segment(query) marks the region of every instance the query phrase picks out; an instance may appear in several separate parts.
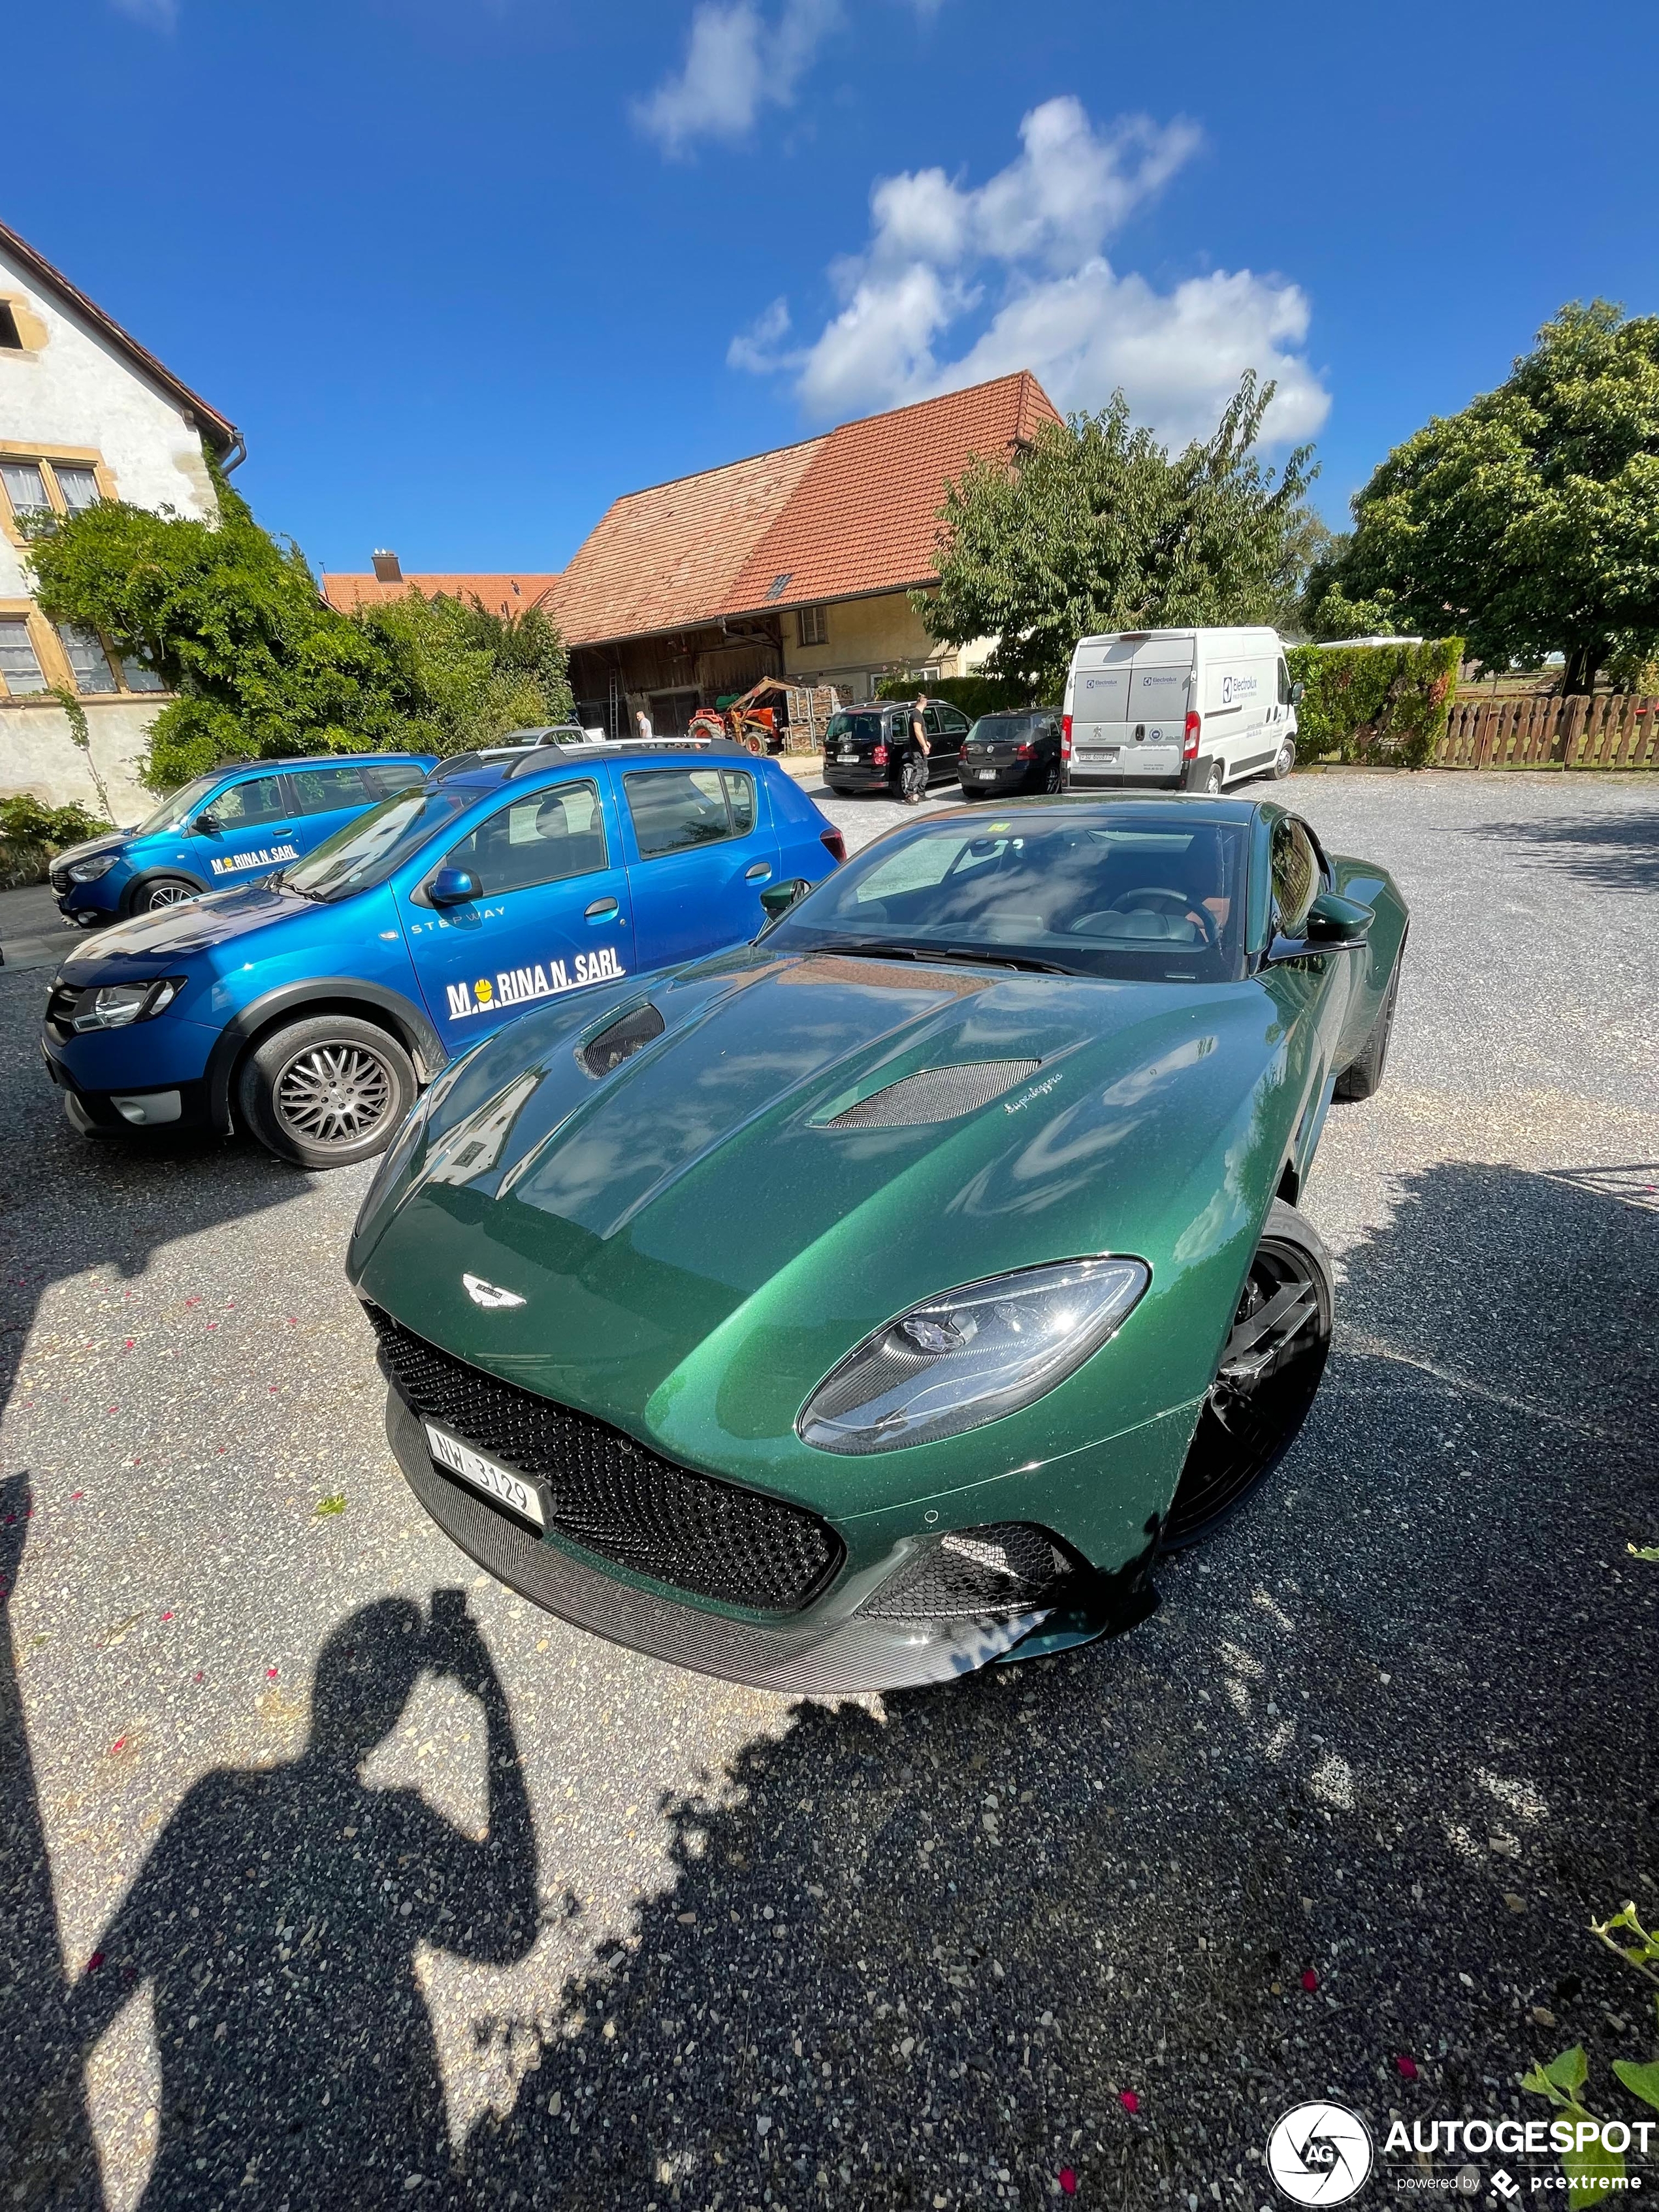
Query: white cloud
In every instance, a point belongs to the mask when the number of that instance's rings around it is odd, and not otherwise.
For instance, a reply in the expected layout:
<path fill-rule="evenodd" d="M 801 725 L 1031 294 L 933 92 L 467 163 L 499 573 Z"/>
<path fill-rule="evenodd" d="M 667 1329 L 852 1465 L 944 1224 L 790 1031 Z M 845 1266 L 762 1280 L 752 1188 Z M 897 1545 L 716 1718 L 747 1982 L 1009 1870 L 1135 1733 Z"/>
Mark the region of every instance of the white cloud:
<path fill-rule="evenodd" d="M 1329 400 L 1302 352 L 1310 313 L 1305 295 L 1293 284 L 1242 270 L 1189 279 L 1163 293 L 1137 274 L 1118 275 L 1103 253 L 1107 239 L 1188 160 L 1201 141 L 1195 125 L 1130 116 L 1097 131 L 1074 97 L 1047 101 L 1023 119 L 1021 155 L 982 186 L 969 189 L 937 168 L 879 179 L 871 191 L 872 234 L 863 252 L 833 263 L 830 276 L 843 303 L 811 345 L 787 350 L 788 303 L 777 300 L 727 353 L 734 368 L 793 373 L 806 411 L 822 420 L 927 397 L 1029 367 L 1061 408 L 1101 408 L 1121 386 L 1136 415 L 1174 443 L 1209 432 L 1246 367 L 1279 383 L 1265 434 L 1274 441 L 1306 437 L 1322 422 Z M 973 335 L 970 319 L 988 306 L 989 319 Z"/>
<path fill-rule="evenodd" d="M 118 10 L 147 28 L 169 33 L 176 28 L 179 13 L 178 0 L 111 0 Z"/>
<path fill-rule="evenodd" d="M 682 69 L 665 78 L 647 99 L 633 103 L 634 121 L 671 155 L 684 154 L 705 137 L 736 141 L 748 135 L 764 106 L 788 106 L 820 44 L 840 18 L 840 0 L 782 0 L 775 17 L 769 20 L 751 0 L 706 0 L 695 12 Z"/>

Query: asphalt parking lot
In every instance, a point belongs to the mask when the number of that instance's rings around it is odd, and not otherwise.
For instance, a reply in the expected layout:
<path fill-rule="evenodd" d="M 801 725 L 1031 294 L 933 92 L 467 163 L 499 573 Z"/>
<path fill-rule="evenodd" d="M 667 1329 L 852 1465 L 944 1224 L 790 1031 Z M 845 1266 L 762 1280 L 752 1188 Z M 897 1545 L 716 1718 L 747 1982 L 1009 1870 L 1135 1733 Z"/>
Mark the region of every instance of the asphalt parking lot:
<path fill-rule="evenodd" d="M 675 1671 L 564 1627 L 472 1571 L 417 1510 L 381 1439 L 382 1387 L 339 1261 L 370 1169 L 307 1176 L 241 1143 L 90 1146 L 69 1131 L 37 1059 L 45 970 L 0 966 L 6 1389 L 0 1567 L 11 1662 L 0 1667 L 0 2203 L 28 2207 L 702 2206 L 1265 2205 L 1267 2126 L 1299 2098 L 1331 2094 L 1370 2119 L 1546 2114 L 1516 2075 L 1575 2041 L 1589 2051 L 1591 2108 L 1640 2118 L 1608 2061 L 1653 2057 L 1651 1995 L 1586 1929 L 1629 1897 L 1659 1918 L 1659 1572 L 1626 1550 L 1659 1540 L 1652 1433 L 1659 1366 L 1659 779 L 1329 774 L 1280 787 L 1330 846 L 1383 859 L 1415 913 L 1389 1079 L 1376 1101 L 1334 1111 L 1306 1206 L 1340 1261 L 1338 1344 L 1319 1403 L 1290 1462 L 1217 1541 L 1161 1571 L 1162 1611 L 1129 1638 L 924 1693 L 805 1705 Z M 0 941 L 51 930 L 38 893 L 0 897 Z M 856 843 L 899 818 L 884 800 L 832 804 Z M 1445 2184 L 1464 2162 L 1429 2154 L 1389 2172 Z"/>

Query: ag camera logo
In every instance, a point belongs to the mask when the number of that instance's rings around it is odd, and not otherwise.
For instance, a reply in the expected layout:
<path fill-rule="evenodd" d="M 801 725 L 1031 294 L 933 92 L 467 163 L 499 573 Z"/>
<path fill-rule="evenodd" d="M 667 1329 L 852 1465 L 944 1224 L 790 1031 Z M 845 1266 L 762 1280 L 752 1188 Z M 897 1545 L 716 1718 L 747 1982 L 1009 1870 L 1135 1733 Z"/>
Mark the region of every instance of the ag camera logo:
<path fill-rule="evenodd" d="M 1268 2137 L 1265 2160 L 1269 2174 L 1282 2195 L 1297 2205 L 1334 2206 L 1348 2203 L 1364 2186 L 1372 2171 L 1376 2151 L 1365 2121 L 1348 2108 L 1324 2100 L 1310 2100 L 1291 2107 L 1278 2121 Z"/>

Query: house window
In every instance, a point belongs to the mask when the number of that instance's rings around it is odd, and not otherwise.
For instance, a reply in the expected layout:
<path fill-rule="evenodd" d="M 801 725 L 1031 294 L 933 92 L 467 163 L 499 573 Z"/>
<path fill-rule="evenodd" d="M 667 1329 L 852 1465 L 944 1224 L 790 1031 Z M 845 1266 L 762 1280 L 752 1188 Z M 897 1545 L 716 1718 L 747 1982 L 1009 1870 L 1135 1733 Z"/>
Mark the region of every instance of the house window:
<path fill-rule="evenodd" d="M 94 632 L 69 624 L 60 624 L 58 631 L 71 670 L 76 691 L 83 695 L 112 692 L 117 689 L 108 659 L 100 641 Z"/>
<path fill-rule="evenodd" d="M 163 691 L 167 687 L 161 676 L 135 656 L 127 656 L 120 660 L 120 672 L 124 687 L 133 693 Z"/>
<path fill-rule="evenodd" d="M 13 309 L 9 302 L 0 301 L 0 348 L 9 349 L 23 349 L 21 338 Z"/>
<path fill-rule="evenodd" d="M 15 698 L 45 692 L 48 687 L 29 634 L 26 617 L 0 617 L 0 681 L 6 695 Z"/>
<path fill-rule="evenodd" d="M 799 643 L 803 647 L 822 646 L 827 643 L 827 608 L 822 605 L 800 608 L 798 612 L 798 628 Z"/>
<path fill-rule="evenodd" d="M 87 465 L 53 464 L 53 472 L 65 507 L 71 513 L 79 513 L 96 503 L 100 495 L 94 470 Z"/>
<path fill-rule="evenodd" d="M 3 483 L 14 515 L 17 517 L 52 508 L 42 467 L 32 460 L 0 460 L 0 483 Z"/>
<path fill-rule="evenodd" d="M 70 461 L 43 457 L 0 459 L 0 478 L 14 523 L 40 513 L 77 514 L 95 503 L 103 495 L 94 458 Z"/>

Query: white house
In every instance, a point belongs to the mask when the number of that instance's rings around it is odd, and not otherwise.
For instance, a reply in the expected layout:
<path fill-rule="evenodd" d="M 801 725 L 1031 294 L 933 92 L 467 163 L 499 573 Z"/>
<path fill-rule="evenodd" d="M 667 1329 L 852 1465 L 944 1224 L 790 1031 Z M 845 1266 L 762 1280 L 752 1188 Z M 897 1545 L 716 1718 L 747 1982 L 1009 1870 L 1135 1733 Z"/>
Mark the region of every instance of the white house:
<path fill-rule="evenodd" d="M 206 519 L 216 511 L 203 446 L 233 467 L 245 451 L 236 427 L 187 387 L 31 246 L 0 223 L 0 796 L 28 792 L 52 806 L 77 801 L 97 811 L 99 804 L 84 757 L 70 742 L 68 719 L 50 692 L 70 687 L 84 701 L 93 753 L 119 820 L 131 820 L 151 805 L 134 775 L 148 727 L 167 696 L 155 675 L 138 662 L 119 660 L 104 639 L 88 632 L 54 629 L 30 599 L 20 516 L 41 507 L 68 514 L 101 496 Z"/>

